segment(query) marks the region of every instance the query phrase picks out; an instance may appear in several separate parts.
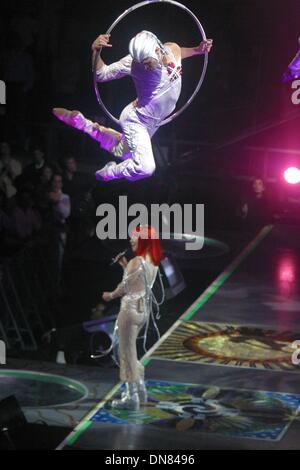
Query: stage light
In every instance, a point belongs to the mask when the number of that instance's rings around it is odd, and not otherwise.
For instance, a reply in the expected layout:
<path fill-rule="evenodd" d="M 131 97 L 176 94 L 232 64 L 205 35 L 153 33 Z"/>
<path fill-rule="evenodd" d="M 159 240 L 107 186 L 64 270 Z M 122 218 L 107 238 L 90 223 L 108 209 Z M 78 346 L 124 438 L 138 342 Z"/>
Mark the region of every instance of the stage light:
<path fill-rule="evenodd" d="M 284 173 L 284 178 L 287 183 L 292 185 L 300 183 L 300 171 L 298 168 L 294 167 L 289 167 Z"/>

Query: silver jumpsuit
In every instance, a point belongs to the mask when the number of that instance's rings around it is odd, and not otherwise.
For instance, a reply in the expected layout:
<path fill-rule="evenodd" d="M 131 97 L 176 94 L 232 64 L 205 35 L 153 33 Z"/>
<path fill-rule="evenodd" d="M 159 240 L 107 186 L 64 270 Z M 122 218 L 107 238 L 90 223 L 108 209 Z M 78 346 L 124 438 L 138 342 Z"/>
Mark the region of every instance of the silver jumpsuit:
<path fill-rule="evenodd" d="M 115 156 L 124 161 L 118 165 L 112 162 L 98 172 L 100 179 L 110 180 L 124 178 L 133 181 L 150 176 L 155 171 L 155 163 L 151 143 L 151 139 L 160 126 L 161 122 L 174 111 L 182 89 L 182 72 L 181 61 L 176 61 L 174 54 L 167 49 L 168 54 L 174 61 L 165 65 L 159 65 L 155 70 L 146 70 L 144 66 L 134 61 L 129 54 L 119 61 L 109 65 L 103 65 L 97 73 L 99 82 L 105 82 L 127 76 L 131 76 L 134 82 L 137 94 L 137 101 L 128 105 L 123 111 L 120 117 L 120 122 L 123 133 L 120 139 L 114 139 L 113 133 L 99 134 L 95 138 L 101 142 L 102 147 L 111 152 Z"/>
<path fill-rule="evenodd" d="M 116 324 L 116 333 L 118 336 L 119 344 L 120 382 L 134 383 L 144 378 L 144 368 L 138 360 L 136 343 L 139 332 L 148 321 L 150 316 L 151 290 L 155 281 L 158 271 L 158 267 L 147 261 L 143 257 L 138 257 L 139 261 L 139 267 L 130 272 L 125 268 L 122 281 L 114 292 L 114 297 L 122 297 L 121 305 Z"/>

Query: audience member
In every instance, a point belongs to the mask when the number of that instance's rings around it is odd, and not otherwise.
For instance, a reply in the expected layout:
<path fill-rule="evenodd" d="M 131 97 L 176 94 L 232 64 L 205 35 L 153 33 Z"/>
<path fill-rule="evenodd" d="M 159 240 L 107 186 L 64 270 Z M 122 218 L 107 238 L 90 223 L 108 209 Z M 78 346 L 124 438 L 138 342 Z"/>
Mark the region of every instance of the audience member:
<path fill-rule="evenodd" d="M 41 221 L 38 212 L 34 208 L 34 203 L 32 198 L 30 194 L 25 191 L 21 191 L 17 197 L 17 204 L 13 212 L 12 217 L 14 230 L 17 235 L 22 241 L 26 241 L 32 237 L 36 233 L 41 229 Z"/>
<path fill-rule="evenodd" d="M 54 174 L 51 184 L 51 188 L 49 194 L 49 198 L 52 205 L 53 214 L 54 218 L 54 229 L 57 236 L 58 246 L 59 250 L 58 257 L 59 257 L 58 261 L 59 273 L 61 272 L 62 265 L 66 242 L 67 240 L 67 220 L 70 216 L 71 212 L 71 205 L 70 198 L 67 194 L 63 193 L 63 185 L 62 176 L 59 174 Z"/>
<path fill-rule="evenodd" d="M 260 178 L 255 178 L 252 182 L 251 188 L 249 192 L 242 197 L 241 202 L 238 208 L 238 215 L 242 220 L 245 228 L 257 228 L 264 225 L 268 223 L 272 220 L 273 212 L 270 200 L 266 190 L 266 187 L 263 180 Z"/>
<path fill-rule="evenodd" d="M 0 189 L 5 192 L 7 199 L 11 199 L 16 195 L 17 191 L 15 184 L 16 179 L 22 174 L 22 167 L 21 163 L 11 156 L 11 149 L 10 145 L 6 142 L 1 142 L 0 145 Z"/>
<path fill-rule="evenodd" d="M 18 186 L 26 189 L 29 191 L 34 191 L 40 181 L 40 177 L 43 169 L 46 165 L 46 161 L 45 152 L 39 144 L 35 144 L 32 148 L 32 155 L 33 161 L 28 165 L 24 168 L 22 176 L 18 182 Z"/>

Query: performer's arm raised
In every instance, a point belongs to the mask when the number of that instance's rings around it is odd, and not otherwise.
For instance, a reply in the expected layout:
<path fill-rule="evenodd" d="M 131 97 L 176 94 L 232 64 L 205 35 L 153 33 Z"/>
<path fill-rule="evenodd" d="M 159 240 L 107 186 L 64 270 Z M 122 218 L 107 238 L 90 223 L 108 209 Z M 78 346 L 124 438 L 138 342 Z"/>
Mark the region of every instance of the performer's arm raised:
<path fill-rule="evenodd" d="M 92 47 L 92 58 L 93 66 L 96 56 L 97 52 L 102 48 L 106 47 L 107 48 L 112 48 L 112 46 L 110 43 L 109 45 L 110 35 L 104 34 L 106 35 L 101 35 L 97 37 L 97 38 L 93 43 L 91 49 Z M 105 64 L 100 55 L 97 64 L 97 70 L 101 69 Z"/>
<path fill-rule="evenodd" d="M 111 64 L 107 66 L 99 55 L 96 66 L 96 71 L 99 82 L 104 82 L 122 78 L 122 77 L 130 75 L 131 71 L 131 66 L 132 60 L 129 55 L 125 57 L 119 61 Z M 93 42 L 92 47 L 92 60 L 94 66 L 95 59 L 98 51 L 102 48 L 110 48 L 113 46 L 109 43 L 110 39 L 110 35 L 106 34 L 107 35 L 101 35 Z"/>
<path fill-rule="evenodd" d="M 188 58 L 198 55 L 202 55 L 208 52 L 208 54 L 211 50 L 213 46 L 213 42 L 212 38 L 207 40 L 203 41 L 197 46 L 192 48 L 181 47 L 181 56 L 182 60 Z"/>

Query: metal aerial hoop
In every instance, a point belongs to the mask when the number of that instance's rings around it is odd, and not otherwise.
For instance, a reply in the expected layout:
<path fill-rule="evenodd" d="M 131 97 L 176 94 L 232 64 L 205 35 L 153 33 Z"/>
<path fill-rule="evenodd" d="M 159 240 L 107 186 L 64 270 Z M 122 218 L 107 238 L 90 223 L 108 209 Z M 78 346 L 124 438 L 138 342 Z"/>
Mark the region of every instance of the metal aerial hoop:
<path fill-rule="evenodd" d="M 119 23 L 121 21 L 131 13 L 136 10 L 150 4 L 160 3 L 169 4 L 182 9 L 190 15 L 196 24 L 203 41 L 207 39 L 204 29 L 195 14 L 184 5 L 174 0 L 145 0 L 131 7 L 122 13 L 113 23 L 106 32 L 106 34 L 111 34 L 112 32 Z M 204 62 L 202 72 L 198 83 L 193 93 L 186 103 L 177 111 L 160 123 L 160 126 L 170 123 L 172 121 L 182 114 L 193 101 L 198 93 L 203 83 L 206 74 L 208 63 L 208 54 L 207 51 L 204 55 Z M 101 98 L 97 80 L 96 65 L 100 57 L 103 48 L 100 48 L 95 58 L 93 74 L 94 76 L 94 85 L 95 91 L 99 104 L 108 117 L 118 125 L 120 125 L 119 121 L 106 107 Z"/>

